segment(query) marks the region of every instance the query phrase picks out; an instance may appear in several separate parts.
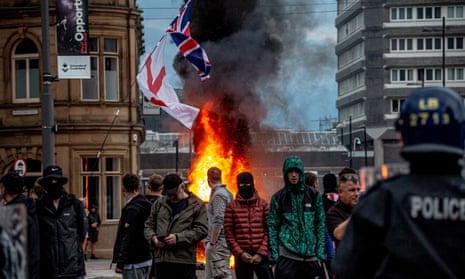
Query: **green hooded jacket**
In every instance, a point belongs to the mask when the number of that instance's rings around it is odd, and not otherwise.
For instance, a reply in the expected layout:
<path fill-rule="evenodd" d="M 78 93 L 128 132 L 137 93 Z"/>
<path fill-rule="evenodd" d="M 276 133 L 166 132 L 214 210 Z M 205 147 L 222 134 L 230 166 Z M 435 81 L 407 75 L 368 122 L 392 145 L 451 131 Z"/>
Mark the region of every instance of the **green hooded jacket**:
<path fill-rule="evenodd" d="M 321 261 L 325 261 L 325 218 L 322 197 L 317 191 L 304 183 L 304 169 L 303 164 L 299 157 L 295 156 L 290 156 L 284 161 L 283 168 L 283 175 L 285 184 L 282 189 L 277 192 L 272 196 L 269 209 L 268 222 L 269 240 L 271 256 L 274 261 L 277 261 L 279 257 L 279 246 L 283 247 L 296 256 L 300 258 L 306 258 L 315 257 Z M 289 182 L 287 174 L 291 169 L 296 169 L 300 171 L 300 175 L 298 184 L 294 185 Z"/>

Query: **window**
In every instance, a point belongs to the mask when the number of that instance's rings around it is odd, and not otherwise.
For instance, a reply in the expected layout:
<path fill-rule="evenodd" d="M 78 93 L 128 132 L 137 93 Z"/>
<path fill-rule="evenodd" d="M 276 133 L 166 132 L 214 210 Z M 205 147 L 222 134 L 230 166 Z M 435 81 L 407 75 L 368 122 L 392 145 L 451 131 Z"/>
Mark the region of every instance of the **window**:
<path fill-rule="evenodd" d="M 452 81 L 456 80 L 459 81 L 463 81 L 464 79 L 464 72 L 465 68 L 448 68 L 447 71 L 447 80 Z"/>
<path fill-rule="evenodd" d="M 413 8 L 409 7 L 405 8 L 406 7 L 401 7 L 399 8 L 391 8 L 391 20 L 409 20 L 413 18 Z"/>
<path fill-rule="evenodd" d="M 400 112 L 401 107 L 404 102 L 404 99 L 392 99 L 391 102 L 391 113 L 396 113 Z"/>
<path fill-rule="evenodd" d="M 447 17 L 450 18 L 463 18 L 463 7 L 465 6 L 449 6 L 447 9 Z"/>
<path fill-rule="evenodd" d="M 101 99 L 108 101 L 119 101 L 119 74 L 118 43 L 118 39 L 102 38 L 89 38 L 89 49 L 91 56 L 91 79 L 84 79 L 82 82 L 82 100 L 89 101 L 97 101 Z M 100 84 L 104 84 L 104 88 L 100 88 Z M 99 93 L 103 91 L 103 96 Z"/>
<path fill-rule="evenodd" d="M 87 198 L 88 204 L 94 204 L 104 205 L 99 207 L 106 219 L 116 219 L 120 218 L 121 204 L 121 179 L 122 175 L 121 170 L 121 158 L 117 157 L 103 157 L 98 158 L 94 157 L 81 157 L 81 174 L 82 196 Z"/>
<path fill-rule="evenodd" d="M 424 15 L 423 17 L 423 8 L 417 8 L 417 18 L 419 19 L 423 19 Z"/>
<path fill-rule="evenodd" d="M 413 70 L 411 69 L 392 69 L 391 72 L 391 81 L 394 82 L 412 81 L 414 78 Z"/>
<path fill-rule="evenodd" d="M 13 102 L 18 103 L 23 103 L 40 102 L 40 85 L 39 56 L 37 47 L 30 39 L 25 39 L 19 43 L 15 49 L 12 59 L 13 95 Z"/>

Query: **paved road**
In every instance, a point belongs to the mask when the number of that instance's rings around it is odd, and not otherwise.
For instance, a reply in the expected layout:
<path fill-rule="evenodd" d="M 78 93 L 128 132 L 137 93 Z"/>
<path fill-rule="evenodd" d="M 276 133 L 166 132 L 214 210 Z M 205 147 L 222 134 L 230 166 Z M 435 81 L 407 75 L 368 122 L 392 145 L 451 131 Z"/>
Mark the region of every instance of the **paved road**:
<path fill-rule="evenodd" d="M 121 274 L 114 273 L 115 264 L 112 265 L 112 269 L 110 269 L 110 265 L 111 259 L 101 259 L 93 260 L 89 259 L 86 263 L 86 268 L 87 274 L 86 278 L 91 279 L 118 279 L 122 278 Z M 205 274 L 204 270 L 197 270 L 197 279 L 205 279 Z M 235 278 L 233 271 L 233 279 Z"/>

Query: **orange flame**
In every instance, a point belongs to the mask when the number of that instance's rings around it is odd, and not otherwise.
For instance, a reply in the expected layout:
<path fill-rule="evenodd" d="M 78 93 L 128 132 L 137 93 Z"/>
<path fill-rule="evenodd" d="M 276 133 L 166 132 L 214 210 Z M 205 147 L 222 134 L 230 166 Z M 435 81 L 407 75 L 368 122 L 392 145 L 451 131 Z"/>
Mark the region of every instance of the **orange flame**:
<path fill-rule="evenodd" d="M 239 173 L 248 169 L 248 164 L 244 154 L 236 154 L 234 144 L 226 135 L 227 132 L 220 121 L 216 118 L 206 109 L 202 109 L 199 114 L 193 133 L 200 132 L 202 137 L 196 146 L 196 158 L 193 163 L 188 177 L 189 185 L 189 190 L 196 194 L 200 198 L 204 201 L 208 201 L 210 193 L 210 188 L 207 182 L 207 172 L 209 168 L 215 166 L 222 170 L 222 178 L 228 189 L 234 194 L 236 193 L 236 177 Z"/>
<path fill-rule="evenodd" d="M 222 178 L 228 189 L 235 195 L 236 191 L 236 177 L 239 173 L 249 169 L 248 163 L 244 154 L 239 154 L 242 152 L 237 152 L 237 142 L 231 140 L 230 135 L 231 131 L 228 130 L 228 126 L 212 113 L 211 114 L 213 104 L 209 102 L 200 112 L 194 128 L 195 135 L 202 137 L 196 143 L 195 147 L 196 151 L 196 158 L 193 163 L 188 177 L 189 185 L 189 189 L 205 202 L 208 202 L 210 194 L 210 188 L 207 181 L 207 172 L 209 168 L 215 166 L 222 170 Z M 206 263 L 205 252 L 205 246 L 202 242 L 197 248 L 197 261 L 201 263 Z M 234 269 L 234 256 L 230 257 L 230 267 Z"/>

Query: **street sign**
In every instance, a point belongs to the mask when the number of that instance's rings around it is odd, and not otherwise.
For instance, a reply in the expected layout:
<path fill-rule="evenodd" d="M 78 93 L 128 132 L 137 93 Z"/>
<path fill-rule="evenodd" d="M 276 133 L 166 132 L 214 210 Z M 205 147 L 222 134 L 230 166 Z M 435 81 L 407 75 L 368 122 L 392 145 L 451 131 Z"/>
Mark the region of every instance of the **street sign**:
<path fill-rule="evenodd" d="M 19 158 L 15 160 L 14 165 L 14 170 L 22 177 L 24 177 L 25 176 L 27 171 L 26 162 L 23 158 Z"/>

